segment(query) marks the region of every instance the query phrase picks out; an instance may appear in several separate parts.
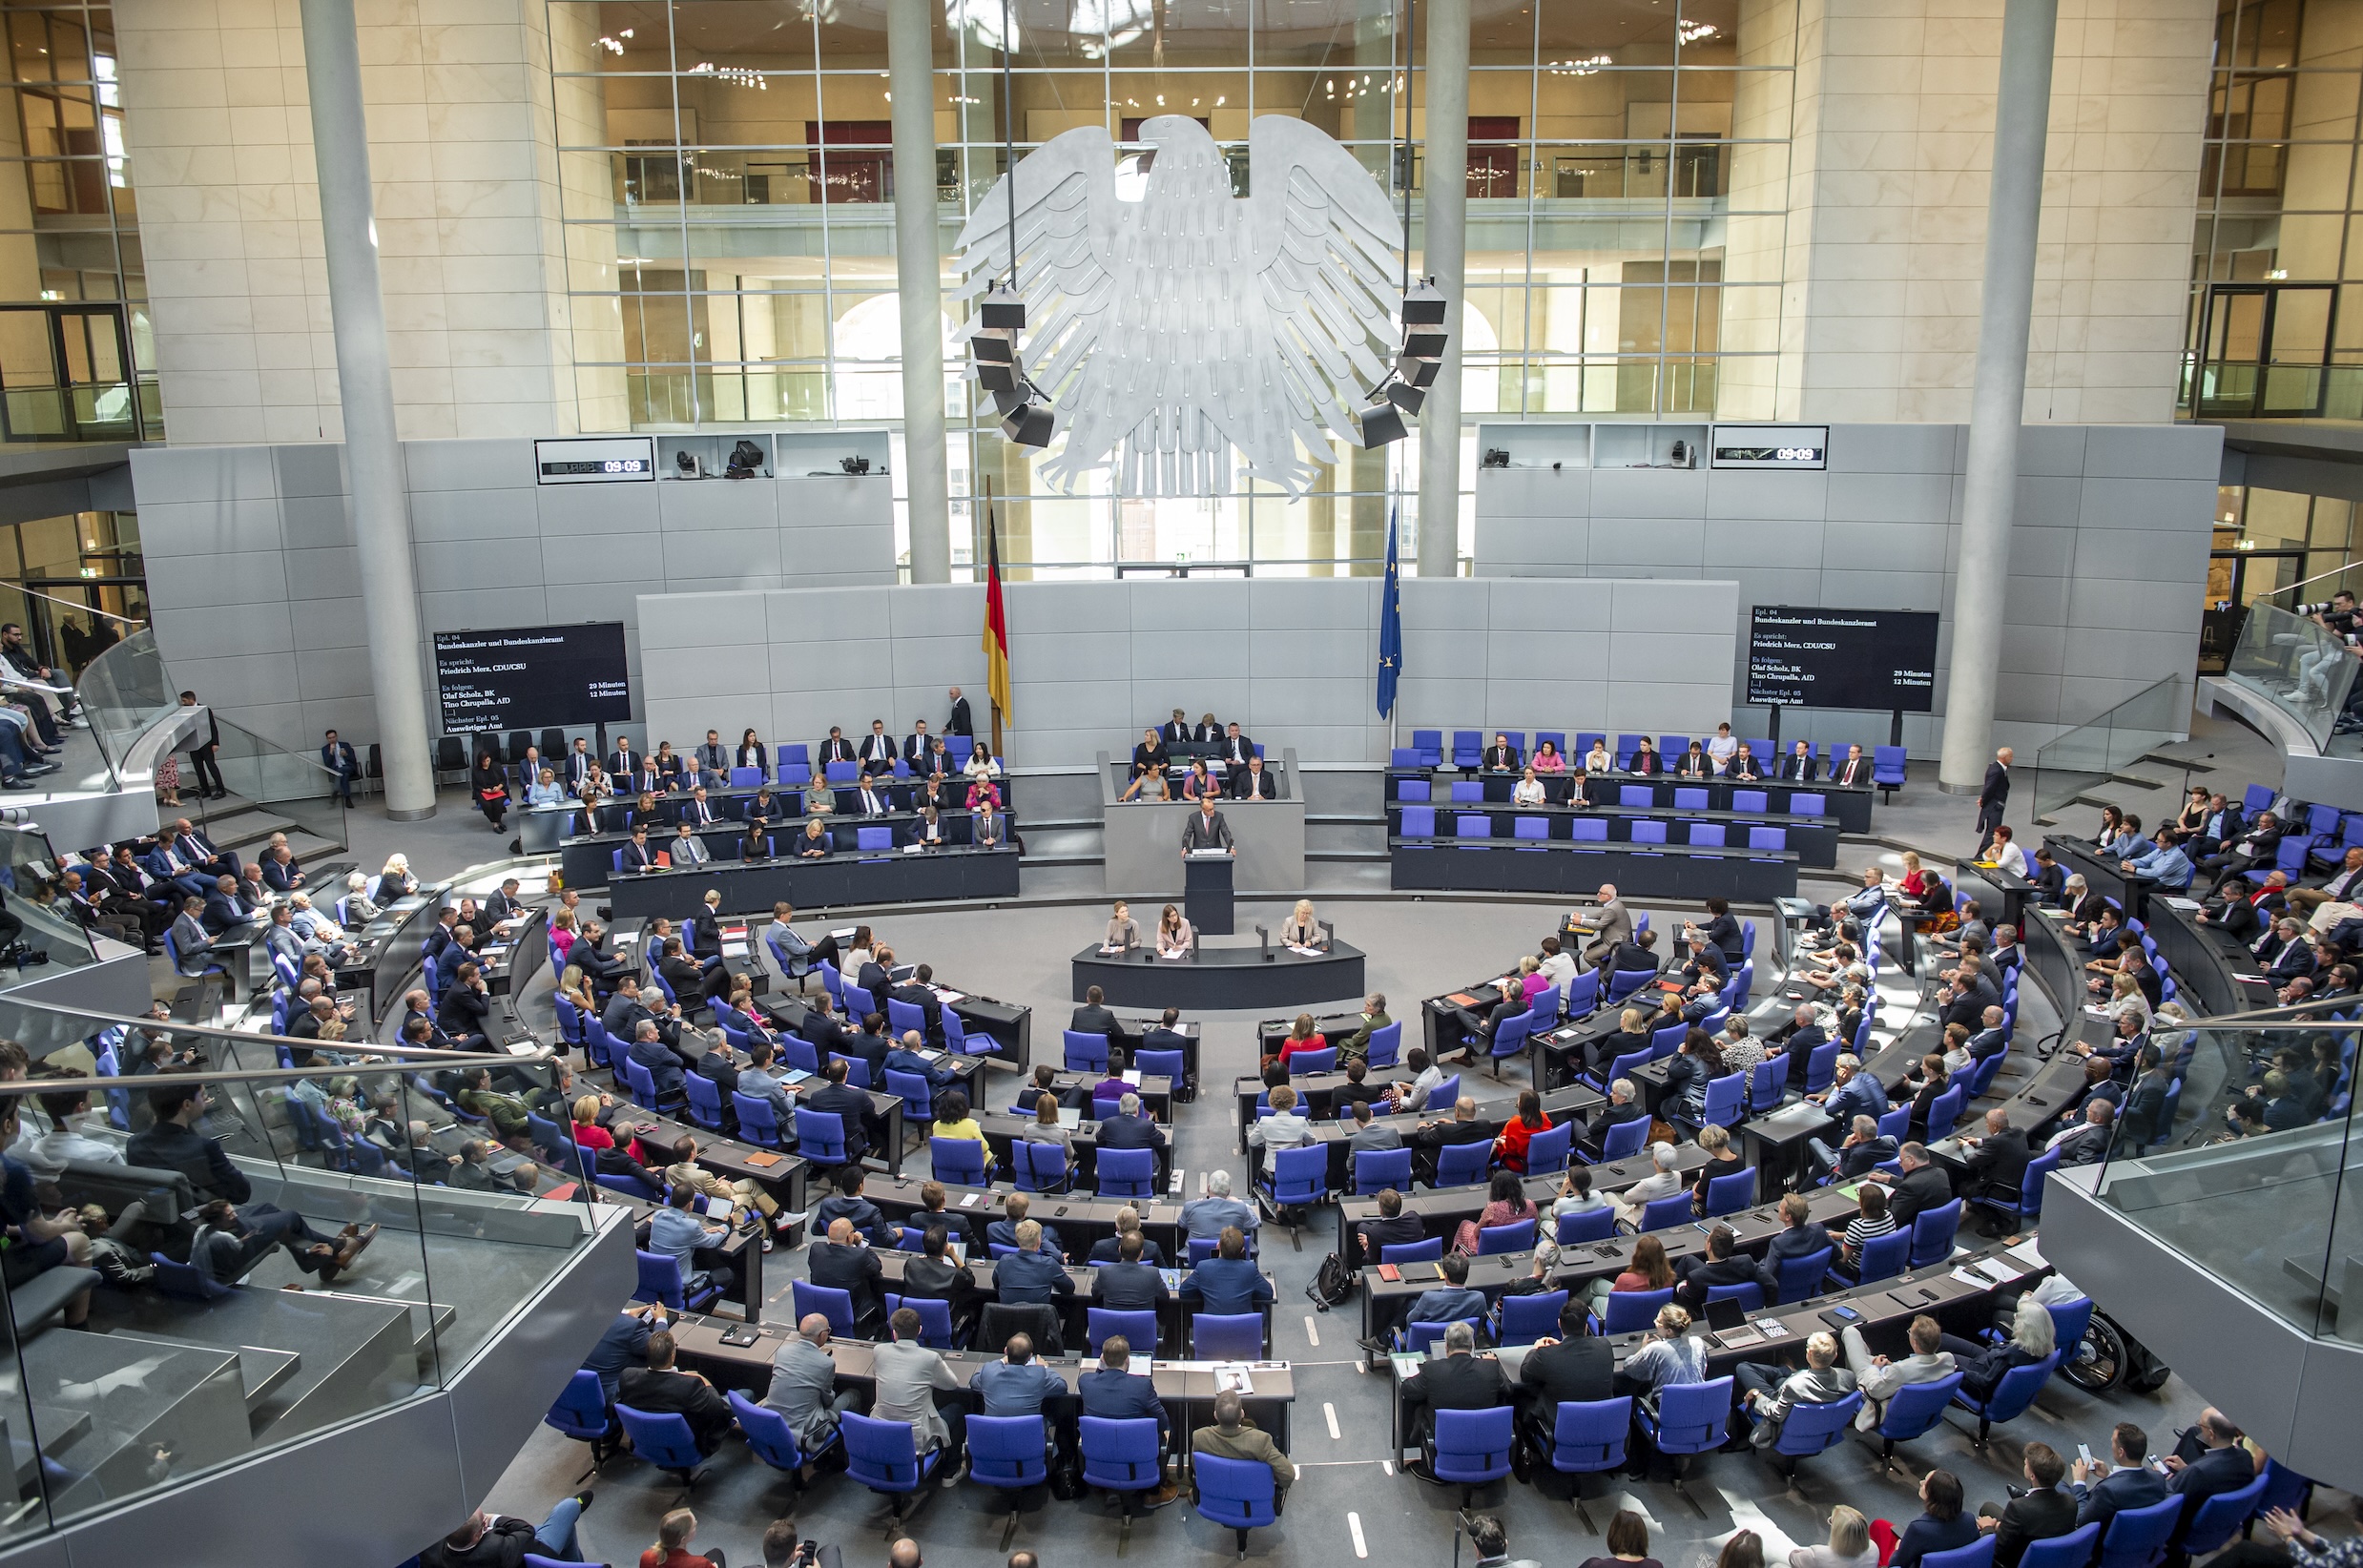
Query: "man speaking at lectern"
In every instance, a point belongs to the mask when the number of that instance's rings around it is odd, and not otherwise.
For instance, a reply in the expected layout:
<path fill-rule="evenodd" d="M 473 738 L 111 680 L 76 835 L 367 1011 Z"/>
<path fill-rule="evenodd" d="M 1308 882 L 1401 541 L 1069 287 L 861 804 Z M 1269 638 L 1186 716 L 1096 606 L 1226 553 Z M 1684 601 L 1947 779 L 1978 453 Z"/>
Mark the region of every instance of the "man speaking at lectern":
<path fill-rule="evenodd" d="M 1219 849 L 1235 854 L 1233 836 L 1221 813 L 1214 809 L 1214 797 L 1210 794 L 1200 798 L 1200 812 L 1186 818 L 1182 838 L 1182 852 L 1185 857 L 1193 852 L 1204 849 Z"/>

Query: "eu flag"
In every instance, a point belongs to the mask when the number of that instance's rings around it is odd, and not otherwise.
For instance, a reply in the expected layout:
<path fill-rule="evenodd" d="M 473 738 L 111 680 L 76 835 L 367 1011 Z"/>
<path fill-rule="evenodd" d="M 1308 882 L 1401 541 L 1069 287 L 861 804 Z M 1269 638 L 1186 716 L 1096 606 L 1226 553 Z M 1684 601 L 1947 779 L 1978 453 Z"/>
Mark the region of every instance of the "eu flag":
<path fill-rule="evenodd" d="M 1381 607 L 1377 686 L 1377 711 L 1382 718 L 1391 716 L 1402 662 L 1397 517 L 1391 512 Z"/>

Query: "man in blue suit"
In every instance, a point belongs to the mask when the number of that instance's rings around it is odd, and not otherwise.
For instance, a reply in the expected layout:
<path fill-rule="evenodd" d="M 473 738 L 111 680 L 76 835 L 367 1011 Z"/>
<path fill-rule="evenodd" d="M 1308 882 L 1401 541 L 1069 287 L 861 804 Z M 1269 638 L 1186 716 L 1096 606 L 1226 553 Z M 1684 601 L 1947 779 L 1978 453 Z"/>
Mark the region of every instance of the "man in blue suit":
<path fill-rule="evenodd" d="M 1254 1260 L 1246 1256 L 1246 1237 L 1237 1228 L 1226 1228 L 1218 1242 L 1216 1255 L 1201 1261 L 1183 1281 L 1178 1295 L 1186 1308 L 1212 1315 L 1241 1315 L 1254 1313 L 1274 1299 L 1274 1289 Z"/>
<path fill-rule="evenodd" d="M 685 1071 L 680 1057 L 661 1041 L 653 1019 L 642 1019 L 628 1050 L 628 1059 L 649 1071 L 660 1099 L 685 1093 Z"/>
<path fill-rule="evenodd" d="M 921 1053 L 924 1042 L 919 1031 L 905 1031 L 902 1037 L 887 1052 L 882 1063 L 886 1071 L 922 1077 L 934 1091 L 948 1088 L 959 1076 L 947 1060 L 931 1064 Z"/>
<path fill-rule="evenodd" d="M 1170 1447 L 1170 1427 L 1167 1413 L 1155 1393 L 1151 1376 L 1134 1374 L 1128 1371 L 1130 1347 L 1125 1335 L 1110 1335 L 1102 1344 L 1099 1367 L 1081 1372 L 1076 1386 L 1083 1416 L 1109 1419 L 1155 1419 L 1161 1455 Z M 1149 1507 L 1158 1507 L 1174 1500 L 1178 1490 L 1171 1484 L 1163 1484 L 1145 1498 Z"/>
<path fill-rule="evenodd" d="M 2097 1523 L 2104 1536 L 2117 1513 L 2156 1505 L 2168 1496 L 2166 1479 L 2144 1466 L 2149 1444 L 2145 1430 L 2130 1423 L 2119 1423 L 2111 1433 L 2111 1462 L 2077 1460 L 2072 1465 L 2070 1490 L 2079 1500 L 2077 1527 Z"/>
<path fill-rule="evenodd" d="M 1118 1113 L 1100 1123 L 1096 1145 L 1102 1149 L 1161 1148 L 1166 1141 L 1163 1131 L 1144 1109 L 1136 1093 L 1127 1092 L 1118 1101 Z"/>
<path fill-rule="evenodd" d="M 650 1303 L 621 1310 L 587 1357 L 582 1367 L 598 1374 L 606 1403 L 614 1404 L 618 1379 L 624 1370 L 645 1365 L 647 1346 L 652 1330 L 662 1331 L 668 1326 L 662 1303 Z"/>

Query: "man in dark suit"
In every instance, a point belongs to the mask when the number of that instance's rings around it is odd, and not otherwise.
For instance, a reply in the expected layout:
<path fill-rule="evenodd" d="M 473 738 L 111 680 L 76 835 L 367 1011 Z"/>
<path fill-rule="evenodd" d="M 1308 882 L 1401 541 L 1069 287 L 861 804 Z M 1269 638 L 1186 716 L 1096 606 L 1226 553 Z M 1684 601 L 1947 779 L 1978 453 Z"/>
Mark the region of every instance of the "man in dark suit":
<path fill-rule="evenodd" d="M 597 760 L 590 751 L 588 738 L 577 736 L 573 743 L 573 749 L 565 759 L 561 770 L 565 787 L 570 794 L 578 795 L 590 779 Z"/>
<path fill-rule="evenodd" d="M 829 1224 L 824 1239 L 816 1239 L 807 1249 L 808 1273 L 812 1285 L 845 1290 L 851 1299 L 857 1336 L 876 1338 L 885 1320 L 881 1294 L 882 1266 L 877 1254 L 860 1242 L 853 1221 L 841 1215 Z"/>
<path fill-rule="evenodd" d="M 602 1011 L 600 1022 L 613 1040 L 628 1042 L 636 1038 L 642 1021 L 654 1023 L 657 1037 L 669 1047 L 678 1042 L 680 1031 L 676 1003 L 660 1016 L 642 1000 L 640 983 L 636 975 L 627 973 L 618 977 L 614 993 Z"/>
<path fill-rule="evenodd" d="M 1173 710 L 1169 720 L 1158 732 L 1161 739 L 1169 749 L 1172 746 L 1190 743 L 1192 739 L 1192 731 L 1184 711 L 1178 708 Z"/>
<path fill-rule="evenodd" d="M 1112 1011 L 1104 1005 L 1104 993 L 1100 987 L 1094 985 L 1088 988 L 1084 1004 L 1074 1009 L 1067 1026 L 1069 1031 L 1113 1037 L 1117 1032 L 1117 1020 Z"/>
<path fill-rule="evenodd" d="M 324 732 L 324 741 L 320 751 L 321 763 L 335 776 L 336 786 L 344 806 L 353 806 L 352 786 L 361 770 L 355 748 L 340 739 L 338 731 L 332 729 Z"/>
<path fill-rule="evenodd" d="M 520 897 L 521 881 L 515 877 L 505 878 L 498 890 L 487 897 L 484 907 L 487 920 L 496 925 L 523 914 L 524 906 Z"/>
<path fill-rule="evenodd" d="M 1959 1141 L 1969 1149 L 1963 1161 L 1966 1172 L 1962 1186 L 1963 1195 L 1973 1199 L 1996 1201 L 2007 1207 L 2015 1207 L 2024 1180 L 2025 1167 L 2037 1153 L 2025 1130 L 2013 1126 L 2005 1109 L 1997 1105 L 1986 1112 L 1983 1134 L 1965 1136 Z"/>
<path fill-rule="evenodd" d="M 1559 1337 L 1539 1339 L 1521 1366 L 1517 1395 L 1539 1430 L 1537 1434 L 1546 1436 L 1555 1421 L 1556 1406 L 1567 1402 L 1593 1402 L 1611 1398 L 1615 1353 L 1608 1340 L 1591 1335 L 1588 1311 L 1582 1301 L 1572 1296 L 1560 1310 Z"/>
<path fill-rule="evenodd" d="M 1482 771 L 1515 773 L 1522 767 L 1522 756 L 1519 749 L 1508 744 L 1505 733 L 1496 733 L 1492 744 L 1483 751 L 1481 759 Z"/>
<path fill-rule="evenodd" d="M 703 829 L 721 819 L 719 815 L 709 799 L 704 785 L 698 785 L 692 793 L 689 798 L 679 803 L 675 818 L 678 823 L 688 825 L 694 829 Z"/>
<path fill-rule="evenodd" d="M 861 1061 L 867 1065 L 872 1084 L 881 1084 L 887 1057 L 892 1047 L 882 1014 L 864 1015 L 858 1030 L 845 1033 L 837 1048 L 839 1054 Z"/>
<path fill-rule="evenodd" d="M 859 1163 L 880 1132 L 880 1117 L 867 1093 L 848 1085 L 846 1064 L 841 1061 L 827 1061 L 823 1066 L 824 1086 L 802 1096 L 803 1108 L 839 1115 L 844 1128 L 845 1144 L 849 1163 Z"/>
<path fill-rule="evenodd" d="M 1362 1244 L 1361 1265 L 1374 1265 L 1379 1262 L 1385 1247 L 1414 1244 L 1425 1239 L 1424 1225 L 1419 1217 L 1402 1213 L 1402 1194 L 1390 1187 L 1378 1193 L 1379 1218 L 1364 1222 L 1356 1228 Z"/>
<path fill-rule="evenodd" d="M 1778 1299 L 1777 1280 L 1752 1255 L 1737 1250 L 1735 1235 L 1728 1226 L 1717 1224 L 1707 1233 L 1705 1256 L 1689 1255 L 1682 1258 L 1674 1300 L 1697 1316 L 1703 1316 L 1710 1290 L 1718 1287 L 1752 1284 L 1758 1286 L 1764 1302 L 1770 1305 Z"/>
<path fill-rule="evenodd" d="M 1431 1356 L 1415 1375 L 1402 1382 L 1400 1395 L 1405 1425 L 1415 1441 L 1422 1441 L 1433 1434 L 1436 1410 L 1486 1410 L 1512 1404 L 1515 1398 L 1496 1356 L 1475 1354 L 1474 1331 L 1464 1322 L 1455 1322 L 1444 1332 L 1441 1357 Z"/>
<path fill-rule="evenodd" d="M 1422 1172 L 1432 1181 L 1441 1150 L 1444 1146 L 1482 1142 L 1490 1143 L 1498 1133 L 1498 1126 L 1490 1120 L 1479 1116 L 1475 1100 L 1464 1093 L 1455 1104 L 1453 1119 L 1423 1124 L 1405 1141 L 1418 1150 L 1415 1161 Z"/>
<path fill-rule="evenodd" d="M 206 896 L 202 921 L 209 932 L 218 937 L 233 928 L 245 925 L 254 912 L 240 900 L 238 879 L 227 875 L 217 878 L 213 888 Z"/>
<path fill-rule="evenodd" d="M 676 1050 L 658 1037 L 656 1022 L 644 1019 L 629 1040 L 628 1060 L 648 1071 L 659 1099 L 685 1093 L 685 1064 Z"/>
<path fill-rule="evenodd" d="M 1138 1050 L 1159 1052 L 1187 1051 L 1190 1038 L 1180 1029 L 1179 1009 L 1169 1007 L 1164 1010 L 1159 1022 L 1145 1032 Z"/>
<path fill-rule="evenodd" d="M 1130 1341 L 1119 1333 L 1103 1340 L 1099 1366 L 1080 1373 L 1076 1388 L 1082 1416 L 1108 1419 L 1155 1419 L 1161 1454 L 1169 1444 L 1169 1421 L 1164 1405 L 1156 1395 L 1151 1377 L 1129 1372 Z M 1173 1500 L 1179 1489 L 1166 1481 L 1146 1499 L 1152 1508 Z"/>
<path fill-rule="evenodd" d="M 1194 850 L 1217 848 L 1232 852 L 1234 839 L 1222 814 L 1214 809 L 1212 793 L 1201 798 L 1199 813 L 1186 816 L 1182 838 L 1182 854 L 1186 856 Z"/>
<path fill-rule="evenodd" d="M 2013 750 L 2002 746 L 1987 768 L 1977 800 L 1979 810 L 1976 830 L 1978 839 L 1977 854 L 1982 857 L 1992 837 L 1992 830 L 2002 822 L 2009 792 L 2009 768 L 2013 760 Z"/>
<path fill-rule="evenodd" d="M 1106 1309 L 1121 1310 L 1164 1310 L 1171 1295 L 1160 1271 L 1144 1261 L 1146 1241 L 1138 1232 L 1129 1232 L 1115 1238 L 1117 1261 L 1093 1267 L 1091 1304 Z"/>
<path fill-rule="evenodd" d="M 628 873 L 639 873 L 656 869 L 655 852 L 648 841 L 648 830 L 645 824 L 634 823 L 630 840 L 621 850 L 621 869 Z"/>
<path fill-rule="evenodd" d="M 950 710 L 943 732 L 947 736 L 973 737 L 973 729 L 970 706 L 958 686 L 949 689 Z"/>
<path fill-rule="evenodd" d="M 883 785 L 865 773 L 857 795 L 856 811 L 861 817 L 878 818 L 888 815 L 892 809 L 891 801 Z"/>
<path fill-rule="evenodd" d="M 850 762 L 858 760 L 852 743 L 844 737 L 840 727 L 832 726 L 825 740 L 815 748 L 815 761 L 817 770 L 831 762 Z"/>
<path fill-rule="evenodd" d="M 2241 1488 L 2255 1478 L 2256 1466 L 2248 1450 L 2241 1445 L 2242 1430 L 2212 1406 L 2206 1408 L 2190 1435 L 2205 1447 L 2194 1459 L 2170 1455 L 2164 1461 L 2169 1472 L 2167 1491 L 2186 1499 L 2184 1510 L 2167 1545 L 2167 1568 L 2185 1568 L 2189 1559 L 2182 1545 L 2185 1537 L 2206 1498 Z"/>
<path fill-rule="evenodd" d="M 2018 1568 L 2026 1549 L 2033 1542 L 2064 1536 L 2077 1529 L 2078 1502 L 2059 1487 L 2066 1469 L 2059 1454 L 2043 1442 L 2030 1441 L 2023 1450 L 2023 1474 L 2029 1490 L 2001 1508 L 1990 1502 L 1980 1504 L 1978 1522 L 1980 1532 L 1990 1531 L 1996 1536 L 1994 1568 Z"/>
<path fill-rule="evenodd" d="M 1630 1079 L 1620 1078 L 1610 1083 L 1610 1099 L 1585 1125 L 1581 1139 L 1587 1148 L 1597 1151 L 1603 1147 L 1608 1131 L 1619 1124 L 1637 1120 L 1647 1120 L 1648 1112 L 1635 1101 L 1635 1086 Z"/>
<path fill-rule="evenodd" d="M 713 1455 L 736 1421 L 730 1405 L 702 1375 L 674 1369 L 675 1339 L 668 1330 L 649 1334 L 646 1366 L 625 1371 L 618 1379 L 618 1401 L 632 1409 L 652 1413 L 679 1413 L 686 1418 L 700 1455 Z"/>
<path fill-rule="evenodd" d="M 1243 734 L 1238 724 L 1234 722 L 1229 724 L 1221 743 L 1219 757 L 1232 770 L 1244 769 L 1249 758 L 1255 754 L 1254 746 L 1251 739 Z"/>
<path fill-rule="evenodd" d="M 1817 775 L 1818 764 L 1808 742 L 1798 741 L 1788 755 L 1782 759 L 1778 776 L 1784 780 L 1802 782 L 1813 782 Z"/>
<path fill-rule="evenodd" d="M 1754 755 L 1749 743 L 1741 740 L 1734 754 L 1726 765 L 1725 775 L 1727 779 L 1742 782 L 1759 781 L 1764 777 L 1763 761 Z"/>
<path fill-rule="evenodd" d="M 639 753 L 633 751 L 629 735 L 618 734 L 614 749 L 605 761 L 606 772 L 616 781 L 618 789 L 630 787 L 640 768 Z"/>
<path fill-rule="evenodd" d="M 856 759 L 860 762 L 864 777 L 890 774 L 899 754 L 894 739 L 886 733 L 882 720 L 874 719 L 868 735 L 860 742 Z"/>
<path fill-rule="evenodd" d="M 888 993 L 888 998 L 921 1008 L 923 1017 L 925 1033 L 930 1039 L 941 1040 L 943 1033 L 942 1016 L 943 1004 L 932 987 L 932 967 L 923 963 L 917 966 L 907 980 L 892 988 Z"/>
<path fill-rule="evenodd" d="M 1897 1157 L 1902 1170 L 1899 1176 L 1876 1171 L 1868 1179 L 1881 1181 L 1890 1186 L 1890 1211 L 1897 1230 L 1908 1230 L 1918 1214 L 1950 1202 L 1953 1196 L 1950 1182 L 1943 1170 L 1934 1166 L 1925 1145 L 1916 1142 L 1902 1144 Z"/>
<path fill-rule="evenodd" d="M 902 748 L 902 759 L 914 774 L 923 774 L 926 770 L 927 760 L 934 739 L 928 731 L 924 718 L 916 720 L 913 732 L 904 738 Z"/>
<path fill-rule="evenodd" d="M 2149 1443 L 2145 1430 L 2130 1423 L 2118 1423 L 2111 1432 L 2111 1461 L 2088 1463 L 2081 1458 L 2073 1463 L 2070 1491 L 2080 1501 L 2076 1527 L 2098 1523 L 2104 1537 L 2117 1513 L 2157 1505 L 2168 1496 L 2168 1479 L 2145 1466 Z"/>
<path fill-rule="evenodd" d="M 207 836 L 198 831 L 188 818 L 174 821 L 170 838 L 166 840 L 174 855 L 185 867 L 208 877 L 226 875 L 234 877 L 242 876 L 242 862 L 235 852 L 218 850 Z"/>
<path fill-rule="evenodd" d="M 1873 760 L 1865 757 L 1859 745 L 1849 745 L 1847 757 L 1834 764 L 1830 777 L 1831 783 L 1843 787 L 1869 786 L 1873 776 Z"/>
<path fill-rule="evenodd" d="M 1277 798 L 1276 776 L 1266 770 L 1262 756 L 1252 756 L 1245 770 L 1234 770 L 1231 775 L 1231 792 L 1233 798 L 1270 800 Z"/>

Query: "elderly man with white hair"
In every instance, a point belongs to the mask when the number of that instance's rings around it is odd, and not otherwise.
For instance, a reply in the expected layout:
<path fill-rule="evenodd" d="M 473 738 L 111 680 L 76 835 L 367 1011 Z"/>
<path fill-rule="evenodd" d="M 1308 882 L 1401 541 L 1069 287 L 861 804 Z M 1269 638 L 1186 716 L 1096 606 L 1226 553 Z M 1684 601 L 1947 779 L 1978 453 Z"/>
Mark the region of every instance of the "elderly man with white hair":
<path fill-rule="evenodd" d="M 1677 1169 L 1678 1154 L 1674 1144 L 1657 1143 L 1649 1145 L 1647 1151 L 1654 1168 L 1652 1174 L 1634 1183 L 1621 1194 L 1608 1194 L 1608 1201 L 1616 1210 L 1620 1224 L 1637 1225 L 1645 1207 L 1654 1199 L 1670 1196 L 1682 1190 L 1686 1185 Z"/>
<path fill-rule="evenodd" d="M 1162 1148 L 1167 1141 L 1165 1135 L 1152 1117 L 1146 1112 L 1137 1092 L 1127 1092 L 1118 1099 L 1116 1114 L 1100 1122 L 1096 1139 L 1099 1149 Z"/>
<path fill-rule="evenodd" d="M 1206 1175 L 1204 1195 L 1184 1205 L 1181 1221 L 1190 1238 L 1217 1241 L 1226 1227 L 1236 1227 L 1252 1236 L 1260 1222 L 1254 1208 L 1233 1197 L 1231 1173 L 1218 1169 Z"/>

